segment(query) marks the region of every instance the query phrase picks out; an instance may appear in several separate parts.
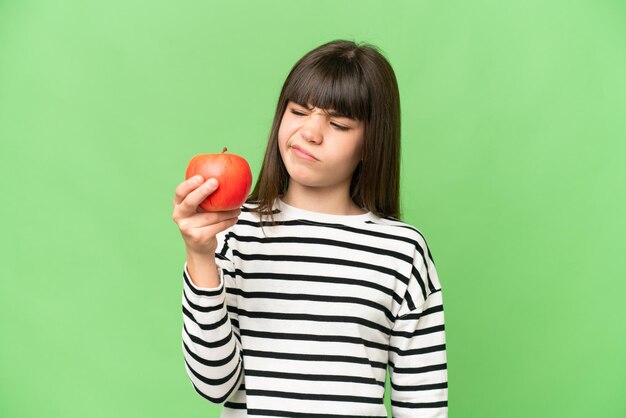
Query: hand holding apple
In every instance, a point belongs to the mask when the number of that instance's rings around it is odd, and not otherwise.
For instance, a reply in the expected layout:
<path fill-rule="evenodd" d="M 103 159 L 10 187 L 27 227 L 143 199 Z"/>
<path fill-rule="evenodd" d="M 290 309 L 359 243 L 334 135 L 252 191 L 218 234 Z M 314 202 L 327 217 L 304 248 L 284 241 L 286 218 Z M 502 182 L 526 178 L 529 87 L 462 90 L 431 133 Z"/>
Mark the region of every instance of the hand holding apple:
<path fill-rule="evenodd" d="M 195 264 L 216 263 L 213 258 L 217 245 L 216 234 L 235 225 L 241 212 L 240 208 L 234 210 L 213 212 L 200 211 L 199 205 L 204 200 L 220 186 L 214 178 L 203 182 L 197 175 L 189 179 L 182 182 L 176 188 L 174 199 L 174 207 L 172 218 L 179 227 L 189 259 L 197 260 Z M 204 260 L 204 262 L 197 261 Z"/>
<path fill-rule="evenodd" d="M 199 154 L 193 157 L 190 161 L 187 168 L 185 178 L 188 179 L 196 175 L 201 175 L 205 181 L 210 178 L 214 178 L 218 180 L 218 188 L 201 202 L 199 206 L 203 209 L 209 212 L 220 211 L 226 211 L 240 208 L 245 201 L 251 188 L 252 182 L 252 176 L 250 167 L 246 160 L 238 155 L 226 153 L 227 148 L 224 148 L 220 154 Z"/>
<path fill-rule="evenodd" d="M 174 197 L 174 207 L 172 218 L 179 228 L 184 241 L 189 261 L 193 260 L 193 266 L 214 264 L 214 254 L 217 245 L 216 234 L 235 225 L 241 212 L 240 208 L 247 196 L 251 185 L 251 174 L 249 166 L 243 158 L 229 154 L 225 154 L 226 148 L 220 154 L 203 154 L 197 155 L 191 160 L 187 169 L 186 180 L 180 183 L 176 189 Z M 211 199 L 219 194 L 223 196 L 218 199 Z M 200 274 L 199 277 L 208 277 L 208 274 Z M 205 209 L 204 214 L 198 209 Z M 214 267 L 206 270 L 214 270 Z"/>

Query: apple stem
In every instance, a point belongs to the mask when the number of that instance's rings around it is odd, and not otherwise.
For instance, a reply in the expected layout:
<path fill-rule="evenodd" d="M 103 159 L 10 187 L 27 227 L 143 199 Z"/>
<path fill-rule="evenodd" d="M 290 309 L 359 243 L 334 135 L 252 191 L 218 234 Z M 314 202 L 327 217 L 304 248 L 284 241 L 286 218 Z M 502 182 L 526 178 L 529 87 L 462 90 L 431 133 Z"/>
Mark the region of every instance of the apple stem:
<path fill-rule="evenodd" d="M 227 151 L 227 147 L 224 147 L 222 151 L 222 153 L 225 153 Z"/>

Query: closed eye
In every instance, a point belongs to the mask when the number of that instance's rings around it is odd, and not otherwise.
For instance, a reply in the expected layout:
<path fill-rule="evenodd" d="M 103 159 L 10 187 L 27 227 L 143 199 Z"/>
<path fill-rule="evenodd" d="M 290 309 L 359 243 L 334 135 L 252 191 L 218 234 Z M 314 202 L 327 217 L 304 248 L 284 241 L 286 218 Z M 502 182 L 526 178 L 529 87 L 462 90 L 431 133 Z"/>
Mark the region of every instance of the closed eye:
<path fill-rule="evenodd" d="M 291 109 L 291 113 L 292 113 L 299 116 L 304 116 L 305 114 L 294 109 Z"/>
<path fill-rule="evenodd" d="M 346 131 L 350 129 L 349 128 L 344 126 L 339 125 L 332 123 L 332 125 L 336 127 L 338 129 L 342 131 Z"/>
<path fill-rule="evenodd" d="M 331 123 L 335 128 L 341 131 L 346 131 L 350 129 L 351 128 L 347 127 L 335 123 Z M 290 109 L 291 113 L 297 116 L 305 116 L 306 114 L 295 109 Z"/>

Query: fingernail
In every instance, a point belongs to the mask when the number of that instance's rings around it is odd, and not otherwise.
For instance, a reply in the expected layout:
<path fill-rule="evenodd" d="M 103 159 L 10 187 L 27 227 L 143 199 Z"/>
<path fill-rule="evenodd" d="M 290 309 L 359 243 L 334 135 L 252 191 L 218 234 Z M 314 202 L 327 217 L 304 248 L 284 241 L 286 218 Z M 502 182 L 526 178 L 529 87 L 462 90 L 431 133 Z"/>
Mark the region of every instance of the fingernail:
<path fill-rule="evenodd" d="M 217 180 L 213 178 L 209 179 L 207 183 L 209 187 L 213 187 L 217 186 Z"/>
<path fill-rule="evenodd" d="M 201 181 L 201 177 L 199 176 L 193 176 L 190 180 L 191 184 L 197 184 Z"/>

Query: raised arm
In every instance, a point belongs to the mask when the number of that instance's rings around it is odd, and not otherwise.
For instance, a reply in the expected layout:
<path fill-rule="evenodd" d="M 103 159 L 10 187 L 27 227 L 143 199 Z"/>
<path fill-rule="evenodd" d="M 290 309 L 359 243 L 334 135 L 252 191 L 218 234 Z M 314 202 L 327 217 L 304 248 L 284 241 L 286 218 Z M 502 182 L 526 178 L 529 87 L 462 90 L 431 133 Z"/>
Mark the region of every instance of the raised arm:
<path fill-rule="evenodd" d="M 181 183 L 176 190 L 172 217 L 178 226 L 185 243 L 187 258 L 183 271 L 183 283 L 182 306 L 183 315 L 182 346 L 186 371 L 195 389 L 201 396 L 214 403 L 224 403 L 239 385 L 243 376 L 241 345 L 238 336 L 238 329 L 231 323 L 226 301 L 226 286 L 224 278 L 224 270 L 234 272 L 231 262 L 221 254 L 216 259 L 216 251 L 220 245 L 224 246 L 223 231 L 237 223 L 240 210 L 221 212 L 207 212 L 199 208 L 199 204 L 219 186 L 216 181 L 205 181 L 197 175 Z"/>

